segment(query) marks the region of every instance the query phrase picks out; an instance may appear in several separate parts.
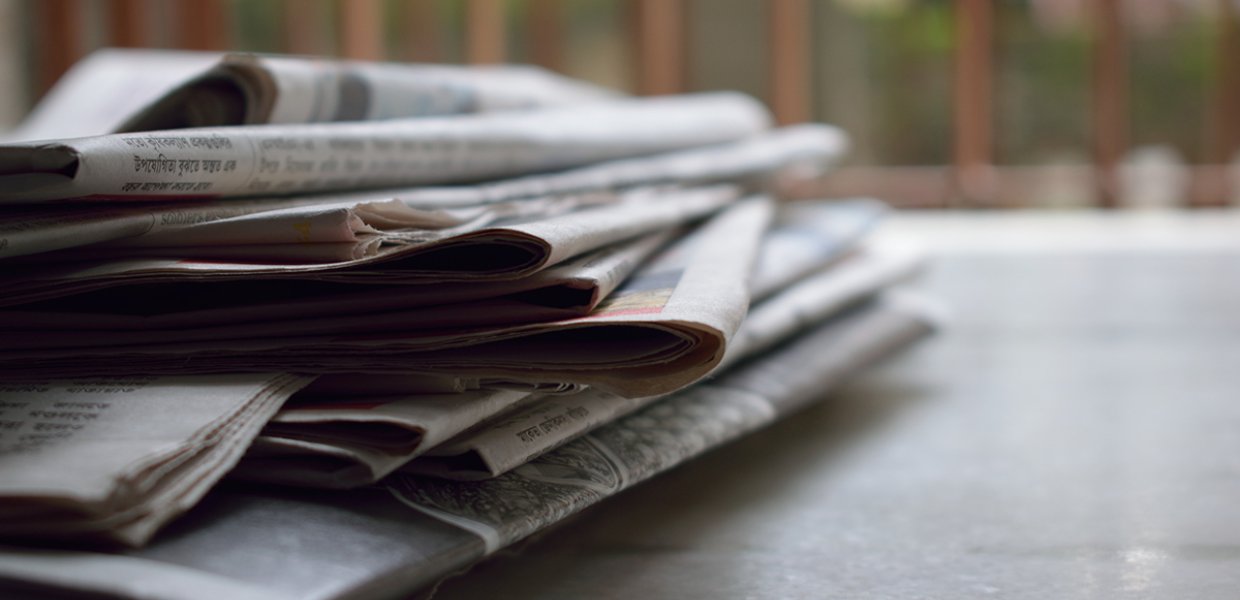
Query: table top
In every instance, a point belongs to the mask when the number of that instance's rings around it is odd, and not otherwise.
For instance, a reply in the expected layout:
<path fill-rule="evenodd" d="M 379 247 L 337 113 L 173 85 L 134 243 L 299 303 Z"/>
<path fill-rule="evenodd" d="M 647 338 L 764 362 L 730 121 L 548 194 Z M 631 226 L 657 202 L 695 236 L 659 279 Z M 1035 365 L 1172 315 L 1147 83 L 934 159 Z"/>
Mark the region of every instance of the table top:
<path fill-rule="evenodd" d="M 885 228 L 884 237 L 921 243 L 934 257 L 921 287 L 947 304 L 953 315 L 946 330 L 829 395 L 817 406 L 599 504 L 565 524 L 442 584 L 433 598 L 940 598 L 1231 598 L 1240 594 L 1240 217 L 1226 214 L 901 215 Z"/>

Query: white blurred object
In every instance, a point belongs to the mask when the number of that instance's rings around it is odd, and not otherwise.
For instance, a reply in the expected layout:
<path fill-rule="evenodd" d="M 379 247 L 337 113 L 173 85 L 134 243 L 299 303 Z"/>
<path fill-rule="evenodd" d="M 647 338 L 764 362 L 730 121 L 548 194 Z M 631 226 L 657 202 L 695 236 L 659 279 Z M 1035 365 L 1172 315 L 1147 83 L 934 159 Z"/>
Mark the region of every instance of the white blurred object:
<path fill-rule="evenodd" d="M 1190 178 L 1183 157 L 1172 147 L 1161 145 L 1138 146 L 1128 153 L 1119 169 L 1123 205 L 1133 209 L 1172 209 L 1185 205 Z"/>

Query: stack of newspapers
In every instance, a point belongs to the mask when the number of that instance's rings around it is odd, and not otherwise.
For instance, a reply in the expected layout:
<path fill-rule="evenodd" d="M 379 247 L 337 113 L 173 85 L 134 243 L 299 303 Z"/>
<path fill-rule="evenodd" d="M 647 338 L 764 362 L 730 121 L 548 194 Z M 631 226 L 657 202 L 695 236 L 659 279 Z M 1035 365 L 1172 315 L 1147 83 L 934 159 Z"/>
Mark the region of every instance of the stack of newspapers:
<path fill-rule="evenodd" d="M 896 287 L 920 270 L 919 256 L 868 236 L 887 209 L 874 199 L 780 202 L 780 194 L 824 173 L 846 151 L 846 135 L 827 124 L 774 128 L 759 102 L 732 92 L 636 99 L 529 67 L 459 67 L 358 63 L 266 56 L 107 50 L 79 64 L 0 147 L 0 541 L 0 589 L 160 598 L 319 598 L 393 596 L 417 590 L 619 491 L 822 398 L 841 380 L 927 334 L 934 324 L 932 305 Z"/>

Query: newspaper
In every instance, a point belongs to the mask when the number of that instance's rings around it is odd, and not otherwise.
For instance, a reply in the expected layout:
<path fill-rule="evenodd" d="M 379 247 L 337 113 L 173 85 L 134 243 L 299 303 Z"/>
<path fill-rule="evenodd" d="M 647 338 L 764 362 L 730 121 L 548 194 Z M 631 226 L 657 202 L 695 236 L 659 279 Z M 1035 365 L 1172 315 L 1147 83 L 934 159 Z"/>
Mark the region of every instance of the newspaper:
<path fill-rule="evenodd" d="M 372 254 L 361 258 L 332 262 L 258 262 L 241 255 L 226 261 L 177 257 L 120 259 L 95 262 L 13 264 L 6 269 L 2 307 L 114 288 L 106 297 L 122 295 L 126 311 L 153 289 L 137 294 L 125 293 L 123 287 L 156 284 L 181 284 L 234 282 L 230 292 L 239 304 L 280 292 L 275 280 L 381 284 L 421 284 L 457 281 L 516 280 L 581 254 L 653 231 L 677 226 L 702 218 L 735 201 L 740 191 L 730 186 L 686 189 L 637 189 L 616 193 L 614 198 L 600 204 L 535 220 L 527 217 L 491 222 L 488 226 L 386 232 L 366 238 L 377 243 Z M 179 309 L 176 293 L 168 292 L 154 310 L 171 313 Z M 106 299 L 97 298 L 91 311 L 107 313 Z M 328 244 L 272 245 L 266 247 L 289 246 L 302 250 Z M 245 245 L 244 252 L 263 254 L 263 247 Z M 79 306 L 91 306 L 92 299 L 81 299 Z"/>
<path fill-rule="evenodd" d="M 317 399 L 313 407 L 326 403 L 333 409 L 322 416 L 333 424 L 328 432 L 316 421 L 309 428 L 314 440 L 299 439 L 298 420 L 281 421 L 284 414 L 297 411 L 296 404 L 287 405 L 275 419 L 280 428 L 267 427 L 254 448 L 238 470 L 247 479 L 321 487 L 355 487 L 373 482 L 400 466 L 404 471 L 464 479 L 478 479 L 498 475 L 601 424 L 657 399 L 652 397 L 631 399 L 593 389 L 570 395 L 526 396 L 521 408 L 504 407 L 504 416 L 486 424 L 482 419 L 495 417 L 501 411 L 481 412 L 474 401 L 461 401 L 449 412 L 438 394 L 388 399 L 345 393 Z M 874 248 L 837 268 L 762 302 L 747 314 L 724 359 L 745 356 L 769 346 L 771 341 L 792 336 L 798 328 L 826 319 L 830 314 L 911 274 L 916 262 L 914 257 Z M 761 267 L 803 271 L 820 270 L 854 245 L 884 208 L 873 200 L 844 202 L 817 202 L 781 208 L 778 225 L 764 235 L 753 280 L 785 281 L 762 271 Z M 394 433 L 391 421 L 376 419 L 375 409 L 406 406 L 409 416 Z M 394 435 L 407 442 L 398 451 L 386 442 Z M 358 442 L 368 436 L 385 442 L 365 443 Z M 417 405 L 424 397 L 430 405 L 424 410 Z"/>
<path fill-rule="evenodd" d="M 113 372 L 119 368 L 149 373 L 185 373 L 286 370 L 316 373 L 433 373 L 467 377 L 503 378 L 521 382 L 593 385 L 627 396 L 650 396 L 680 388 L 702 376 L 719 362 L 748 305 L 746 282 L 772 211 L 769 198 L 756 196 L 727 208 L 642 267 L 589 315 L 580 318 L 475 331 L 401 331 L 396 323 L 390 330 L 367 334 L 188 342 L 138 346 L 0 351 L 0 377 L 36 377 L 51 373 L 74 376 Z"/>
<path fill-rule="evenodd" d="M 826 273 L 821 272 L 851 253 L 887 210 L 883 203 L 868 199 L 836 201 L 805 201 L 780 205 L 773 226 L 765 235 L 750 282 L 753 306 L 730 343 L 720 370 L 739 359 L 766 349 L 774 342 L 794 334 L 798 328 L 824 319 L 853 303 L 913 275 L 920 263 L 916 254 L 906 250 L 869 244 L 865 251 Z M 506 416 L 502 420 L 475 428 L 431 449 L 402 469 L 408 472 L 458 479 L 481 479 L 501 474 L 604 423 L 654 401 L 658 397 L 628 398 L 596 390 L 589 390 L 570 396 L 549 397 Z"/>
<path fill-rule="evenodd" d="M 3 256 L 50 261 L 95 260 L 106 259 L 109 247 L 164 247 L 164 255 L 192 255 L 194 247 L 213 246 L 360 243 L 363 237 L 394 228 L 438 229 L 461 222 L 442 211 L 417 210 L 394 201 L 389 193 L 340 194 L 327 201 L 319 197 L 293 198 L 231 199 L 224 201 L 191 201 L 154 205 L 42 205 L 10 207 L 0 217 Z M 78 254 L 64 250 L 90 246 Z"/>
<path fill-rule="evenodd" d="M 372 483 L 393 471 L 428 447 L 436 445 L 480 422 L 500 414 L 530 396 L 528 392 L 504 390 L 478 389 L 465 392 L 388 397 L 347 396 L 340 398 L 323 397 L 291 402 L 275 415 L 230 477 L 250 480 L 327 488 L 351 488 Z"/>
<path fill-rule="evenodd" d="M 771 188 L 779 178 L 820 176 L 846 150 L 846 137 L 837 129 L 826 125 L 797 125 L 736 142 L 645 157 L 618 160 L 551 174 L 530 175 L 479 185 L 243 199 L 178 201 L 154 205 L 40 205 L 9 208 L 0 217 L 0 257 L 24 256 L 105 242 L 148 247 L 172 247 L 235 244 L 276 244 L 322 242 L 353 242 L 360 233 L 412 228 L 435 229 L 472 224 L 477 227 L 502 218 L 545 216 L 571 208 L 582 200 L 600 201 L 613 195 L 596 193 L 660 184 L 694 185 L 726 182 L 744 185 L 753 192 Z M 342 218 L 338 209 L 345 209 L 353 214 Z"/>
<path fill-rule="evenodd" d="M 144 49 L 108 48 L 97 50 L 75 64 L 40 101 L 23 123 L 3 137 L 8 141 L 53 139 L 161 129 L 251 124 L 373 120 L 526 109 L 594 102 L 616 98 L 618 93 L 554 74 L 533 66 L 491 65 L 469 67 L 340 61 L 321 58 Z"/>
<path fill-rule="evenodd" d="M 298 401 L 296 397 L 273 418 L 232 475 L 244 479 L 315 487 L 348 488 L 373 483 L 418 455 L 470 427 L 513 408 L 520 401 L 527 401 L 536 390 L 539 398 L 571 390 L 550 390 L 475 381 L 473 389 L 464 389 L 458 380 L 393 377 L 398 381 L 361 375 L 333 382 L 331 377 L 323 378 L 302 391 L 315 393 L 309 399 Z M 591 254 L 517 282 L 527 287 L 539 281 L 561 283 L 550 287 L 530 289 L 541 300 L 550 300 L 549 313 L 508 310 L 505 301 L 519 307 L 528 294 L 507 300 L 501 299 L 451 305 L 439 311 L 426 311 L 438 317 L 437 327 L 461 327 L 468 324 L 509 324 L 569 312 L 583 315 L 609 294 L 645 256 L 671 238 L 669 230 Z M 381 395 L 392 391 L 421 391 L 416 395 Z"/>
<path fill-rule="evenodd" d="M 331 295 L 247 305 L 244 297 L 234 298 L 235 304 L 182 312 L 133 314 L 133 305 L 159 299 L 133 300 L 113 313 L 0 311 L 0 330 L 15 334 L 10 349 L 107 347 L 124 345 L 257 338 L 288 338 L 311 335 L 359 334 L 389 331 L 398 325 L 402 331 L 478 330 L 484 327 L 502 327 L 525 323 L 554 321 L 586 316 L 651 254 L 666 243 L 676 231 L 665 230 L 606 247 L 519 280 L 465 285 L 386 286 L 377 290 L 355 290 Z"/>
<path fill-rule="evenodd" d="M 659 397 L 627 398 L 597 390 L 586 390 L 572 395 L 547 397 L 493 423 L 473 429 L 427 451 L 401 469 L 405 472 L 462 480 L 483 479 L 499 475 L 523 464 L 535 457 L 618 417 L 656 401 Z M 722 371 L 737 362 L 766 351 L 799 332 L 816 325 L 885 289 L 911 278 L 920 268 L 920 256 L 891 248 L 870 247 L 841 264 L 774 293 L 753 307 L 734 336 L 718 369 Z"/>
<path fill-rule="evenodd" d="M 451 482 L 398 474 L 378 486 L 337 494 L 232 485 L 214 492 L 172 530 L 144 549 L 109 554 L 9 547 L 0 552 L 0 583 L 12 592 L 42 590 L 181 600 L 228 598 L 332 599 L 399 596 L 408 594 L 649 477 L 765 425 L 823 397 L 845 377 L 929 332 L 927 308 L 919 303 L 885 301 L 845 314 L 763 357 L 744 364 L 724 376 L 671 397 L 565 445 L 501 477 L 482 482 Z"/>
<path fill-rule="evenodd" d="M 399 286 L 358 286 L 346 284 L 287 285 L 265 289 L 257 285 L 214 286 L 198 294 L 152 293 L 148 288 L 136 294 L 104 300 L 98 295 L 68 304 L 29 306 L 0 311 L 0 331 L 29 336 L 37 331 L 54 337 L 63 332 L 76 332 L 78 346 L 94 335 L 134 336 L 144 332 L 166 337 L 169 330 L 207 330 L 217 337 L 237 337 L 236 333 L 271 333 L 273 328 L 300 334 L 336 328 L 340 318 L 362 316 L 357 325 L 364 326 L 371 320 L 380 320 L 388 329 L 392 322 L 434 324 L 459 327 L 534 320 L 554 320 L 587 314 L 652 253 L 668 241 L 679 229 L 667 229 L 591 251 L 520 279 L 469 283 L 451 283 Z M 121 343 L 119 337 L 103 343 Z"/>
<path fill-rule="evenodd" d="M 109 541 L 129 545 L 142 545 L 161 525 L 194 505 L 237 461 L 264 424 L 290 395 L 309 380 L 293 375 L 249 374 L 177 377 L 134 376 L 93 379 L 44 381 L 0 385 L 0 466 L 5 474 L 0 480 L 0 537 L 13 538 Z"/>
<path fill-rule="evenodd" d="M 97 50 L 73 65 L 44 96 L 15 130 L 0 134 L 0 141 L 9 142 L 83 137 L 111 133 L 132 116 L 136 108 L 154 101 L 185 81 L 209 68 L 221 58 L 221 53 L 139 49 L 122 49 L 111 48 Z"/>
<path fill-rule="evenodd" d="M 149 103 L 118 128 L 127 132 L 230 125 L 281 124 L 378 120 L 564 106 L 615 99 L 619 94 L 597 86 L 566 78 L 533 66 L 494 65 L 461 67 L 457 66 L 381 63 L 270 55 L 227 54 L 207 71 Z"/>
<path fill-rule="evenodd" d="M 474 181 L 565 168 L 609 160 L 734 141 L 768 129 L 770 116 L 758 102 L 739 93 L 712 93 L 604 102 L 565 108 L 550 108 L 523 112 L 367 122 L 219 127 L 119 134 L 66 140 L 0 144 L 0 202 L 29 202 L 65 199 L 172 199 L 289 194 Z"/>
<path fill-rule="evenodd" d="M 330 285 L 311 288 L 295 285 L 273 290 L 279 294 L 258 294 L 259 300 L 241 290 L 207 290 L 207 296 L 176 296 L 165 302 L 165 295 L 130 300 L 126 306 L 90 305 L 90 311 L 64 306 L 42 310 L 19 309 L 0 311 L 0 330 L 42 337 L 39 347 L 107 346 L 141 342 L 207 340 L 247 337 L 310 335 L 314 333 L 384 331 L 398 325 L 406 329 L 454 329 L 567 319 L 588 314 L 648 257 L 681 229 L 666 229 L 588 252 L 522 279 L 471 283 L 383 286 Z M 14 347 L 31 347 L 29 342 L 16 341 Z"/>

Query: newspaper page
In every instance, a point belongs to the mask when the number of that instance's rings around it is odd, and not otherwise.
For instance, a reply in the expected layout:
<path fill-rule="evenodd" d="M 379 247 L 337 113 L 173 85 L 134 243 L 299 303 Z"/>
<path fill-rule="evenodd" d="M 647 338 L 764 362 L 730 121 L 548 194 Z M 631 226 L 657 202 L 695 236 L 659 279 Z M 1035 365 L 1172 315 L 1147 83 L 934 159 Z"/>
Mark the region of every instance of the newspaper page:
<path fill-rule="evenodd" d="M 871 199 L 838 201 L 804 201 L 779 205 L 772 228 L 765 234 L 750 282 L 753 305 L 730 344 L 720 369 L 795 333 L 800 327 L 824 320 L 834 313 L 912 275 L 917 263 L 916 255 L 896 249 L 870 246 L 860 256 L 822 274 L 853 250 L 887 210 L 884 204 Z M 403 467 L 403 471 L 457 479 L 481 479 L 501 474 L 604 423 L 654 401 L 657 397 L 627 398 L 597 390 L 587 390 L 574 395 L 548 398 L 519 410 L 494 423 L 481 425 L 427 451 L 425 455 Z"/>
<path fill-rule="evenodd" d="M 89 345 L 92 331 L 113 331 L 111 344 L 138 343 L 172 335 L 160 326 L 181 330 L 181 339 L 209 339 L 231 336 L 222 329 L 206 330 L 210 326 L 270 321 L 267 326 L 281 328 L 280 321 L 297 318 L 352 315 L 426 307 L 524 293 L 516 302 L 534 311 L 541 295 L 542 305 L 567 298 L 553 288 L 576 288 L 579 301 L 559 306 L 568 309 L 598 303 L 592 277 L 610 288 L 674 228 L 696 221 L 734 202 L 736 190 L 719 188 L 652 193 L 628 192 L 629 202 L 543 220 L 487 228 L 420 244 L 401 245 L 387 257 L 404 261 L 339 272 L 267 266 L 284 270 L 264 273 L 286 275 L 275 280 L 241 279 L 201 279 L 188 276 L 185 269 L 198 265 L 214 270 L 220 265 L 204 261 L 172 261 L 177 277 L 165 271 L 116 278 L 65 277 L 65 273 L 109 273 L 106 266 L 88 265 L 22 270 L 30 277 L 14 276 L 0 305 L 67 295 L 74 291 L 84 295 L 49 304 L 27 305 L 0 311 L 0 331 L 76 331 L 81 337 L 18 341 L 26 346 Z M 442 283 L 479 274 L 488 275 L 477 283 Z M 288 281 L 298 275 L 317 279 L 332 276 L 331 281 Z M 584 279 L 571 275 L 574 268 L 587 270 Z M 358 287 L 361 282 L 388 285 Z"/>
<path fill-rule="evenodd" d="M 507 65 L 459 66 L 383 63 L 271 55 L 227 54 L 205 72 L 152 101 L 118 127 L 126 132 L 235 125 L 280 124 L 378 120 L 525 109 L 578 104 L 615 99 L 619 94 L 594 85 L 562 77 L 537 67 Z"/>
<path fill-rule="evenodd" d="M 321 197 L 230 199 L 226 201 L 181 201 L 170 204 L 98 204 L 65 206 L 45 204 L 7 207 L 0 217 L 0 257 L 10 258 L 53 253 L 46 261 L 101 258 L 90 254 L 110 242 L 115 245 L 165 246 L 292 244 L 340 242 L 358 242 L 360 236 L 381 231 L 367 221 L 376 221 L 385 227 L 435 229 L 460 223 L 441 211 L 423 211 L 398 205 L 389 193 L 370 192 Z M 54 251 L 91 246 L 79 256 Z"/>
<path fill-rule="evenodd" d="M 525 277 L 577 255 L 650 232 L 696 221 L 734 202 L 740 191 L 729 186 L 677 189 L 637 189 L 619 193 L 614 201 L 541 219 L 516 218 L 510 222 L 496 221 L 486 227 L 398 232 L 370 237 L 380 243 L 371 256 L 339 262 L 246 262 L 243 256 L 228 261 L 180 258 L 137 258 L 98 262 L 8 264 L 0 306 L 10 306 L 132 285 L 235 282 L 235 293 L 250 296 L 244 288 L 270 289 L 272 280 L 380 284 L 416 284 L 475 281 L 512 280 Z M 175 311 L 175 305 L 164 305 L 162 312 Z M 298 249 L 331 244 L 301 244 Z M 261 250 L 247 245 L 255 254 Z"/>
<path fill-rule="evenodd" d="M 221 58 L 221 53 L 141 49 L 108 48 L 97 50 L 73 65 L 39 101 L 24 121 L 13 131 L 0 133 L 0 141 L 7 142 L 84 137 L 112 133 L 140 107 L 160 97 L 180 84 L 206 70 Z"/>
<path fill-rule="evenodd" d="M 909 302 L 880 302 L 842 316 L 718 379 L 687 390 L 567 444 L 504 476 L 482 482 L 453 482 L 395 474 L 379 486 L 338 494 L 231 485 L 217 491 L 177 524 L 174 534 L 162 536 L 146 548 L 111 554 L 8 547 L 0 550 L 0 589 L 28 591 L 36 585 L 69 592 L 191 600 L 221 598 L 341 599 L 406 595 L 628 487 L 764 425 L 826 395 L 840 380 L 931 331 L 925 305 Z"/>
<path fill-rule="evenodd" d="M 92 299 L 51 307 L 23 307 L 0 311 L 0 331 L 22 336 L 72 335 L 62 341 L 71 346 L 82 345 L 97 336 L 119 336 L 98 341 L 106 345 L 128 342 L 149 331 L 150 340 L 167 339 L 170 331 L 193 331 L 217 339 L 271 335 L 302 335 L 332 331 L 362 332 L 368 328 L 383 330 L 398 322 L 407 327 L 467 327 L 565 319 L 587 315 L 651 254 L 668 242 L 679 229 L 667 229 L 586 253 L 521 279 L 490 282 L 377 287 L 340 284 L 311 287 L 292 285 L 266 291 L 260 286 L 165 293 L 141 293 Z"/>
<path fill-rule="evenodd" d="M 469 377 L 502 378 L 520 382 L 595 385 L 627 396 L 649 396 L 680 388 L 710 371 L 721 359 L 728 340 L 738 327 L 748 305 L 747 279 L 772 210 L 769 198 L 756 196 L 729 207 L 644 266 L 590 314 L 577 319 L 521 325 L 478 332 L 425 332 L 396 330 L 370 334 L 189 342 L 138 346 L 7 351 L 0 353 L 0 377 L 37 376 L 46 373 L 77 376 L 111 371 L 117 368 L 153 373 L 180 373 L 282 370 L 317 373 L 393 373 L 424 372 Z"/>
<path fill-rule="evenodd" d="M 844 378 L 930 332 L 934 309 L 918 297 L 894 296 L 845 313 L 786 344 L 719 377 L 688 388 L 547 453 L 499 477 L 483 481 L 457 482 L 422 477 L 395 475 L 383 483 L 412 503 L 459 524 L 467 522 L 487 539 L 492 549 L 509 545 L 594 502 L 671 467 L 710 448 L 768 424 L 822 398 L 827 391 L 839 385 Z"/>
<path fill-rule="evenodd" d="M 346 61 L 323 58 L 156 49 L 104 48 L 77 62 L 50 90 L 18 128 L 3 137 L 10 141 L 81 137 L 109 133 L 228 125 L 372 120 L 525 109 L 585 103 L 618 98 L 621 94 L 591 84 L 566 78 L 537 67 L 521 65 L 450 66 Z"/>
<path fill-rule="evenodd" d="M 461 480 L 474 480 L 499 475 L 590 430 L 654 401 L 658 398 L 626 398 L 590 388 L 576 394 L 539 398 L 491 423 L 482 423 L 466 402 L 457 407 L 466 416 L 458 422 L 475 426 L 447 441 L 410 446 L 405 454 L 356 450 L 356 440 L 320 438 L 313 444 L 259 438 L 259 449 L 265 444 L 301 460 L 264 461 L 262 469 L 246 469 L 246 478 L 324 487 L 357 486 L 372 482 L 402 464 L 402 471 Z M 784 281 L 783 290 L 770 290 L 770 298 L 753 307 L 738 330 L 720 367 L 761 351 L 915 274 L 919 258 L 891 248 L 870 247 L 829 270 L 790 286 L 788 270 L 809 271 L 823 269 L 854 243 L 885 208 L 872 200 L 848 202 L 810 202 L 782 207 L 779 222 L 764 238 L 753 280 Z M 373 419 L 364 409 L 352 415 L 341 408 L 334 415 L 352 425 L 356 434 L 382 437 L 380 428 L 360 429 Z M 290 423 L 282 430 L 290 436 L 298 431 L 296 424 Z M 761 271 L 765 264 L 779 270 L 773 275 Z M 363 398 L 356 401 L 368 409 L 374 400 Z M 427 426 L 409 425 L 410 429 L 428 430 Z"/>
<path fill-rule="evenodd" d="M 330 488 L 355 487 L 371 483 L 447 440 L 502 413 L 510 413 L 520 404 L 577 390 L 508 386 L 495 382 L 473 382 L 477 387 L 466 389 L 456 380 L 449 386 L 414 394 L 385 394 L 381 392 L 418 390 L 428 383 L 424 380 L 375 381 L 373 376 L 357 375 L 347 383 L 325 377 L 304 391 L 313 394 L 293 399 L 273 419 L 232 475 L 251 480 Z M 644 256 L 634 256 L 626 246 L 583 260 L 573 277 L 592 285 L 590 308 L 609 293 Z M 469 318 L 480 312 L 498 314 L 500 323 L 522 322 L 499 307 L 493 309 L 488 303 L 472 303 L 464 311 Z M 660 234 L 641 239 L 650 251 L 660 246 L 671 236 Z"/>
<path fill-rule="evenodd" d="M 287 397 L 308 382 L 308 378 L 289 375 L 249 374 L 178 377 L 136 376 L 0 384 L 0 460 L 5 476 L 0 481 L 0 537 L 76 541 L 106 541 L 130 545 L 142 545 L 161 525 L 194 505 L 240 458 L 247 446 Z"/>
<path fill-rule="evenodd" d="M 226 200 L 180 200 L 164 204 L 65 206 L 50 204 L 14 207 L 0 215 L 0 258 L 24 256 L 111 241 L 116 244 L 165 247 L 237 244 L 274 244 L 355 241 L 363 226 L 378 230 L 480 226 L 495 220 L 549 215 L 571 209 L 579 201 L 599 202 L 613 195 L 597 193 L 658 184 L 689 185 L 727 182 L 745 185 L 750 191 L 760 191 L 782 176 L 820 176 L 846 150 L 846 137 L 835 127 L 809 124 L 783 128 L 736 142 L 645 157 L 618 160 L 550 174 L 531 175 L 478 185 Z M 340 217 L 331 218 L 335 208 L 351 211 L 345 228 Z"/>
<path fill-rule="evenodd" d="M 494 423 L 473 429 L 427 451 L 425 455 L 402 467 L 402 471 L 453 479 L 472 480 L 494 477 L 620 416 L 656 401 L 659 397 L 627 398 L 597 390 L 587 390 L 573 395 L 548 397 Z M 871 247 L 828 270 L 816 274 L 771 295 L 750 310 L 730 344 L 718 370 L 725 370 L 735 363 L 768 350 L 799 332 L 817 325 L 883 290 L 901 283 L 915 275 L 920 265 L 920 256 L 902 250 Z"/>
<path fill-rule="evenodd" d="M 509 234 L 506 246 L 531 246 L 534 253 L 549 251 L 558 254 L 561 250 L 556 244 L 531 242 L 511 229 L 544 220 L 542 228 L 562 232 L 536 238 L 574 240 L 573 246 L 562 250 L 576 253 L 634 235 L 631 229 L 648 220 L 650 228 L 686 212 L 684 205 L 701 204 L 701 194 L 685 193 L 681 188 L 665 186 L 624 191 L 549 197 L 541 200 L 491 206 L 469 219 L 462 210 L 428 212 L 408 207 L 396 201 L 356 203 L 274 210 L 131 239 L 11 260 L 13 265 L 95 262 L 143 257 L 189 259 L 251 256 L 253 262 L 354 262 L 369 258 L 384 262 L 410 259 L 413 255 L 444 251 L 444 246 Z M 298 253 L 318 246 L 340 246 L 348 249 L 345 257 L 336 261 L 296 260 Z M 437 268 L 448 279 L 456 272 L 486 272 L 485 266 L 461 267 L 459 261 L 471 265 L 484 262 L 476 259 L 469 261 L 439 260 Z M 567 222 L 582 221 L 585 231 L 572 237 L 564 234 Z M 521 260 L 522 255 L 516 252 L 508 260 Z M 717 194 L 739 196 L 739 190 Z M 436 270 L 428 265 L 423 271 Z"/>
<path fill-rule="evenodd" d="M 767 130 L 771 118 L 754 99 L 737 93 L 717 92 L 608 102 L 522 112 L 369 122 L 221 127 L 120 134 L 65 140 L 0 145 L 0 202 L 30 202 L 66 199 L 161 199 L 294 194 L 443 183 L 457 183 L 559 169 L 608 160 L 739 140 Z"/>
<path fill-rule="evenodd" d="M 478 389 L 465 392 L 384 397 L 353 396 L 294 399 L 272 418 L 230 477 L 274 483 L 325 488 L 351 488 L 375 482 L 430 447 L 507 410 L 530 396 L 530 392 L 487 389 Z"/>

